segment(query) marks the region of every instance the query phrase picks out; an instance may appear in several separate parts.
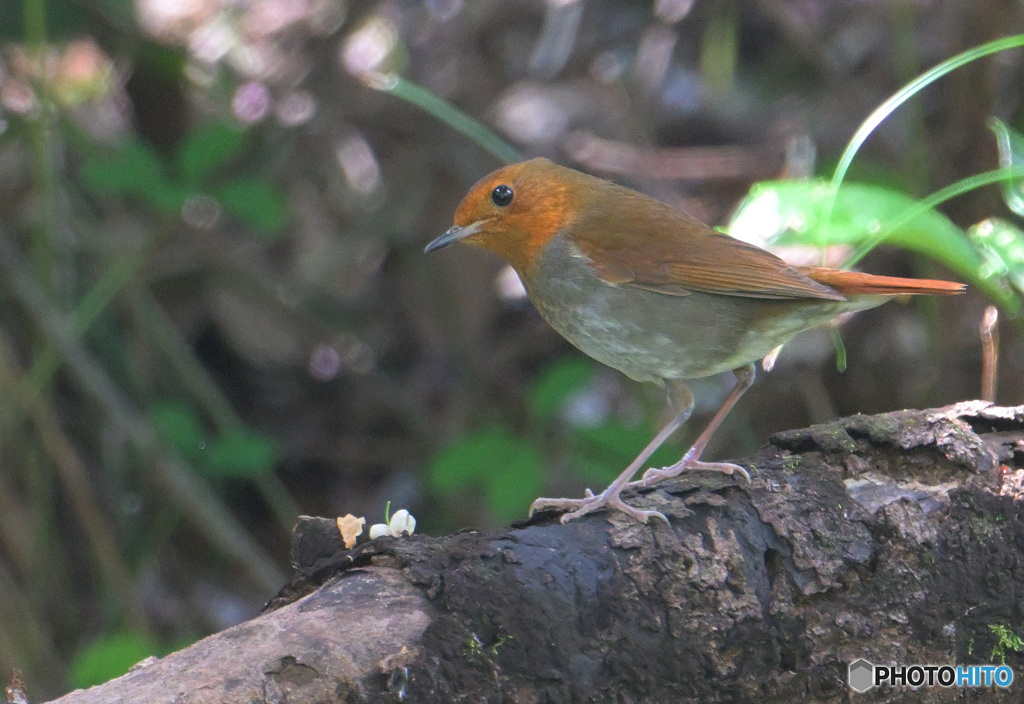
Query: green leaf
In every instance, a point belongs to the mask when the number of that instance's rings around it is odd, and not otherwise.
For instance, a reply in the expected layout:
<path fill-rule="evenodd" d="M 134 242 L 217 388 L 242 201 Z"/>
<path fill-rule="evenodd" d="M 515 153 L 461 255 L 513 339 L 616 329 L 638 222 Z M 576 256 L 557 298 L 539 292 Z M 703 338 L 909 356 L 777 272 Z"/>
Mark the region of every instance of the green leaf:
<path fill-rule="evenodd" d="M 432 488 L 442 493 L 453 493 L 487 476 L 494 464 L 501 464 L 505 456 L 516 448 L 521 441 L 503 426 L 494 425 L 468 434 L 456 439 L 438 452 L 432 459 L 428 468 L 428 481 Z"/>
<path fill-rule="evenodd" d="M 992 118 L 988 124 L 996 135 L 999 153 L 1000 166 L 1024 171 L 1024 136 L 1014 130 L 998 119 Z M 1007 180 L 1002 183 L 1003 196 L 1007 206 L 1018 215 L 1024 217 L 1024 177 L 1014 180 Z"/>
<path fill-rule="evenodd" d="M 268 474 L 272 471 L 279 458 L 279 454 L 271 439 L 259 433 L 246 429 L 239 429 L 228 433 L 209 443 L 208 449 L 201 458 L 201 468 L 212 477 L 249 479 Z"/>
<path fill-rule="evenodd" d="M 188 460 L 195 460 L 206 446 L 205 433 L 200 417 L 191 407 L 176 401 L 161 401 L 152 405 L 149 410 L 150 419 L 162 438 Z"/>
<path fill-rule="evenodd" d="M 595 371 L 593 363 L 581 356 L 573 356 L 560 359 L 549 365 L 534 378 L 527 392 L 527 406 L 532 416 L 537 420 L 546 420 L 556 415 L 562 408 L 568 398 L 586 386 L 592 379 Z"/>
<path fill-rule="evenodd" d="M 504 459 L 501 465 L 495 466 L 493 474 L 488 476 L 485 496 L 488 509 L 491 516 L 498 521 L 506 522 L 525 516 L 532 501 L 541 495 L 543 484 L 542 459 L 534 449 L 524 443 L 519 443 Z"/>
<path fill-rule="evenodd" d="M 187 194 L 179 187 L 170 183 L 164 172 L 162 163 L 156 152 L 140 139 L 133 139 L 125 144 L 113 154 L 103 157 L 91 157 L 87 159 L 80 173 L 83 186 L 100 196 L 137 197 L 165 212 L 174 213 L 179 211 Z"/>
<path fill-rule="evenodd" d="M 176 184 L 168 183 L 159 187 L 140 195 L 142 199 L 162 212 L 171 215 L 180 215 L 185 202 L 192 193 Z"/>
<path fill-rule="evenodd" d="M 212 123 L 200 127 L 188 134 L 175 154 L 175 166 L 182 182 L 193 188 L 197 188 L 217 169 L 224 166 L 240 155 L 245 142 L 246 134 L 236 126 L 226 123 Z"/>
<path fill-rule="evenodd" d="M 69 668 L 70 685 L 74 688 L 88 688 L 108 681 L 124 674 L 135 664 L 157 652 L 155 645 L 145 636 L 129 632 L 120 632 L 101 637 L 83 648 L 73 659 Z"/>
<path fill-rule="evenodd" d="M 429 464 L 427 478 L 432 490 L 445 495 L 455 495 L 467 489 L 483 489 L 489 510 L 496 519 L 507 520 L 523 514 L 530 502 L 539 495 L 543 483 L 542 460 L 534 448 L 502 426 L 495 425 L 462 437 L 441 450 Z"/>
<path fill-rule="evenodd" d="M 984 261 L 981 271 L 982 276 L 1004 278 L 1020 293 L 1024 295 L 1024 231 L 1010 223 L 997 218 L 989 218 L 968 229 L 968 235 L 979 251 Z"/>
<path fill-rule="evenodd" d="M 938 211 L 930 208 L 907 218 L 918 206 L 917 201 L 900 192 L 868 184 L 844 183 L 837 194 L 829 220 L 825 223 L 822 214 L 829 198 L 830 188 L 826 182 L 789 180 L 756 183 L 726 229 L 731 235 L 749 241 L 762 241 L 780 245 L 830 246 L 840 244 L 856 246 L 875 241 L 882 234 L 886 243 L 926 255 L 943 263 L 1010 311 L 1019 310 L 1020 302 L 997 281 L 982 275 L 983 260 L 964 232 Z M 898 226 L 885 235 L 892 223 Z"/>
<path fill-rule="evenodd" d="M 848 364 L 847 351 L 839 329 L 838 327 L 833 325 L 829 327 L 830 336 L 834 351 L 836 355 L 836 369 L 841 373 L 846 371 Z"/>
<path fill-rule="evenodd" d="M 254 178 L 241 178 L 230 181 L 219 188 L 214 195 L 224 208 L 246 226 L 265 235 L 277 235 L 289 221 L 289 214 L 286 202 L 280 192 L 268 183 Z"/>

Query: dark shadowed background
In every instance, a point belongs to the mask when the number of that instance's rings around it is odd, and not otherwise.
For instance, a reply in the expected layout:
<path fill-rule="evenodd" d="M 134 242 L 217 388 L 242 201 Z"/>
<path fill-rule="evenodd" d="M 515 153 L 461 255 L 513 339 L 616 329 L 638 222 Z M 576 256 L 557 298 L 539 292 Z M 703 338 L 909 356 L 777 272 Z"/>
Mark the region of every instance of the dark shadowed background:
<path fill-rule="evenodd" d="M 424 256 L 423 245 L 450 226 L 453 210 L 472 182 L 502 163 L 463 131 L 414 102 L 449 101 L 527 156 L 543 156 L 642 190 L 714 224 L 725 222 L 753 181 L 828 174 L 858 124 L 892 92 L 935 62 L 1024 26 L 1020 2 L 764 0 L 345 2 L 341 0 L 13 0 L 0 6 L 0 636 L 0 675 L 19 666 L 35 699 L 107 679 L 146 655 L 164 653 L 254 614 L 288 574 L 289 531 L 299 513 L 384 520 L 385 507 L 410 509 L 426 533 L 498 525 L 523 516 L 532 498 L 600 488 L 633 457 L 667 415 L 662 394 L 590 362 L 550 329 L 516 291 L 514 275 L 487 254 L 460 247 Z M 850 368 L 839 374 L 828 332 L 808 333 L 789 346 L 730 416 L 705 457 L 741 457 L 777 431 L 855 413 L 941 405 L 980 395 L 980 322 L 987 300 L 974 290 L 964 297 L 888 305 L 842 324 Z M 856 159 L 850 178 L 893 187 L 918 198 L 998 163 L 989 117 L 1023 128 L 1024 58 L 1017 50 L 972 63 L 927 89 L 884 123 Z M 1003 318 L 997 402 L 1024 403 L 1022 335 Z M 948 202 L 942 210 L 963 228 L 991 216 L 1012 219 L 998 188 L 987 187 Z M 860 265 L 875 274 L 956 278 L 927 259 L 882 247 Z M 675 460 L 724 396 L 732 378 L 696 381 L 698 414 L 661 459 Z"/>

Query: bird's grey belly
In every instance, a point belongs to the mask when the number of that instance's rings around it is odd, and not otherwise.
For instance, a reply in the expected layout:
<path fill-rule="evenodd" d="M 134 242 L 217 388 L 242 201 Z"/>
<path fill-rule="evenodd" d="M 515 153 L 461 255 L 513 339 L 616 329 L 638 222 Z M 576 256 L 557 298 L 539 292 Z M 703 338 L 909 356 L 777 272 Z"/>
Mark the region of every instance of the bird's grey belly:
<path fill-rule="evenodd" d="M 629 285 L 611 285 L 598 277 L 582 255 L 556 256 L 572 249 L 556 238 L 538 259 L 533 275 L 523 282 L 534 305 L 549 324 L 587 355 L 640 381 L 697 378 L 731 370 L 761 358 L 802 330 L 818 325 L 851 308 L 850 303 L 823 301 L 809 308 L 805 302 L 777 301 L 693 292 L 682 296 L 661 294 Z M 550 251 L 555 246 L 564 251 Z"/>

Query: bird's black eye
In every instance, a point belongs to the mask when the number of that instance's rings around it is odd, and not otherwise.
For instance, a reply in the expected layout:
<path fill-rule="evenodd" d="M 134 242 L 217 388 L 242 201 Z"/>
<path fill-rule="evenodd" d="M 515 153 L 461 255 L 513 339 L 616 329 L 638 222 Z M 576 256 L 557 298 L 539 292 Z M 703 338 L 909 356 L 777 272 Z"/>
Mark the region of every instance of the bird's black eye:
<path fill-rule="evenodd" d="M 491 194 L 491 200 L 496 206 L 503 207 L 508 205 L 512 202 L 514 193 L 512 188 L 504 183 L 495 187 Z"/>

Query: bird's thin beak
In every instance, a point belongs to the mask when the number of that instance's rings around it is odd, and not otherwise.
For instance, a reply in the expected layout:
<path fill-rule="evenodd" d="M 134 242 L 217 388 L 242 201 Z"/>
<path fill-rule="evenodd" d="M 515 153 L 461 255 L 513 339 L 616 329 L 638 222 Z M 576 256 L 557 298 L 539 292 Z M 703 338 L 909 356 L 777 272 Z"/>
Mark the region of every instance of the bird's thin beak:
<path fill-rule="evenodd" d="M 450 245 L 480 232 L 483 228 L 487 221 L 482 220 L 473 223 L 464 227 L 454 226 L 442 235 L 429 243 L 426 247 L 424 251 L 429 252 L 446 247 Z"/>

